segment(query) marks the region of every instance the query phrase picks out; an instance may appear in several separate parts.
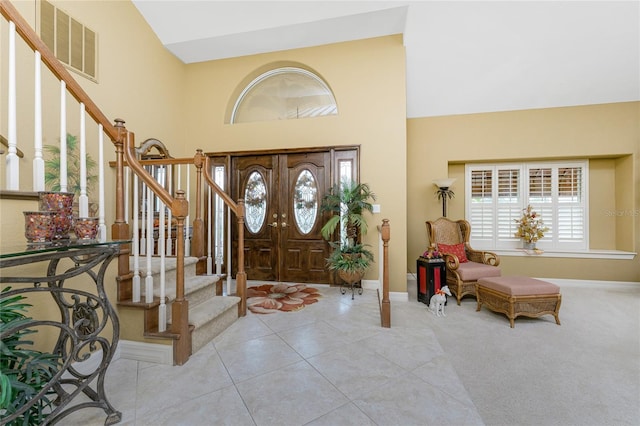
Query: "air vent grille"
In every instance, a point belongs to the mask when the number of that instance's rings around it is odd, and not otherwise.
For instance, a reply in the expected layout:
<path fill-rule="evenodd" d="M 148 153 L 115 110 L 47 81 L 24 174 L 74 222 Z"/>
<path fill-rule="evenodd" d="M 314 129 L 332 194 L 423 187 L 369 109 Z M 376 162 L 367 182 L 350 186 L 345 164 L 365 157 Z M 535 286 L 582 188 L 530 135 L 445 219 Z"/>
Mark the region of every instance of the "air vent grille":
<path fill-rule="evenodd" d="M 45 44 L 52 50 L 57 58 L 71 69 L 92 80 L 97 80 L 97 34 L 67 13 L 44 0 L 40 2 L 40 36 Z"/>

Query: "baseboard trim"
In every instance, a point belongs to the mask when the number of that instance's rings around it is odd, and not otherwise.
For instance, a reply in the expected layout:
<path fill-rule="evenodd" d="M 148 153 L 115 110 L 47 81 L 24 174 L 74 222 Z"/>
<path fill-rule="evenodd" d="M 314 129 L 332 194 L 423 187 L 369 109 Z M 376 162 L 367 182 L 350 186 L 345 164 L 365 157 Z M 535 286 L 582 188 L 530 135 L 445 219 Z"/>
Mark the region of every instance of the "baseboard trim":
<path fill-rule="evenodd" d="M 363 289 L 372 290 L 382 289 L 378 280 L 362 280 L 361 284 Z"/>
<path fill-rule="evenodd" d="M 121 358 L 160 364 L 173 365 L 173 349 L 172 345 L 156 344 L 135 341 L 121 340 L 118 346 L 118 351 Z"/>

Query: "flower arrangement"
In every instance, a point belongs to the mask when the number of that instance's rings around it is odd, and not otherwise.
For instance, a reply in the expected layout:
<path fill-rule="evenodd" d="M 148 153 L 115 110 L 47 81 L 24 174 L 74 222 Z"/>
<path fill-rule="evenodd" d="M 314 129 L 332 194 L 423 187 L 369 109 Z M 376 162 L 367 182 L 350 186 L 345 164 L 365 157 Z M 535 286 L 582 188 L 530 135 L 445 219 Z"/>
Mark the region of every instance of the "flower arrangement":
<path fill-rule="evenodd" d="M 422 255 L 421 257 L 423 258 L 430 259 L 438 259 L 442 258 L 442 253 L 439 252 L 434 246 L 430 246 Z"/>
<path fill-rule="evenodd" d="M 519 238 L 521 238 L 526 243 L 534 243 L 543 237 L 545 232 L 549 230 L 549 228 L 545 226 L 541 217 L 533 210 L 531 205 L 528 205 L 523 211 L 523 216 L 519 219 L 513 220 L 518 224 L 517 231 L 514 235 Z"/>

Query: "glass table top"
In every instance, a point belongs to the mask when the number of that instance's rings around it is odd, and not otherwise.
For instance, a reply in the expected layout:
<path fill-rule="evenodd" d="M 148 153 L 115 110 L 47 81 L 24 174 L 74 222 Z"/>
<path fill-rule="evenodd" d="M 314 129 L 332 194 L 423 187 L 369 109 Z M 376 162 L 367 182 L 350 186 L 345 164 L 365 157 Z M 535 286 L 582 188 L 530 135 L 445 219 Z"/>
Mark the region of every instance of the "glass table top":
<path fill-rule="evenodd" d="M 94 239 L 64 239 L 61 240 L 43 243 L 38 243 L 8 244 L 0 243 L 0 259 L 57 251 L 70 250 L 80 248 L 108 246 L 118 244 L 126 244 L 131 242 L 131 240 L 110 240 L 102 242 Z"/>

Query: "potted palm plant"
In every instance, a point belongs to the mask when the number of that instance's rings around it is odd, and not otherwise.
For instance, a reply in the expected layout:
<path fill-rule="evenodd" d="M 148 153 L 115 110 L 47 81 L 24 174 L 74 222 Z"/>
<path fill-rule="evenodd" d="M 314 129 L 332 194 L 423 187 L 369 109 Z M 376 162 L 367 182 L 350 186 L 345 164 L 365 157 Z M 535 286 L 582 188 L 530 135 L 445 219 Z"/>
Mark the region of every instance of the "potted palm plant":
<path fill-rule="evenodd" d="M 335 271 L 342 280 L 351 285 L 360 280 L 373 261 L 373 253 L 363 244 L 359 240 L 360 236 L 366 234 L 368 229 L 366 220 L 364 216 L 364 212 L 372 213 L 373 207 L 370 201 L 375 201 L 376 197 L 367 184 L 348 181 L 344 181 L 333 186 L 328 193 L 324 195 L 321 206 L 321 211 L 334 213 L 321 229 L 322 237 L 329 241 L 336 235 L 336 230 L 340 227 L 345 232 L 340 232 L 339 239 L 329 243 L 334 250 L 327 260 L 328 270 Z"/>

